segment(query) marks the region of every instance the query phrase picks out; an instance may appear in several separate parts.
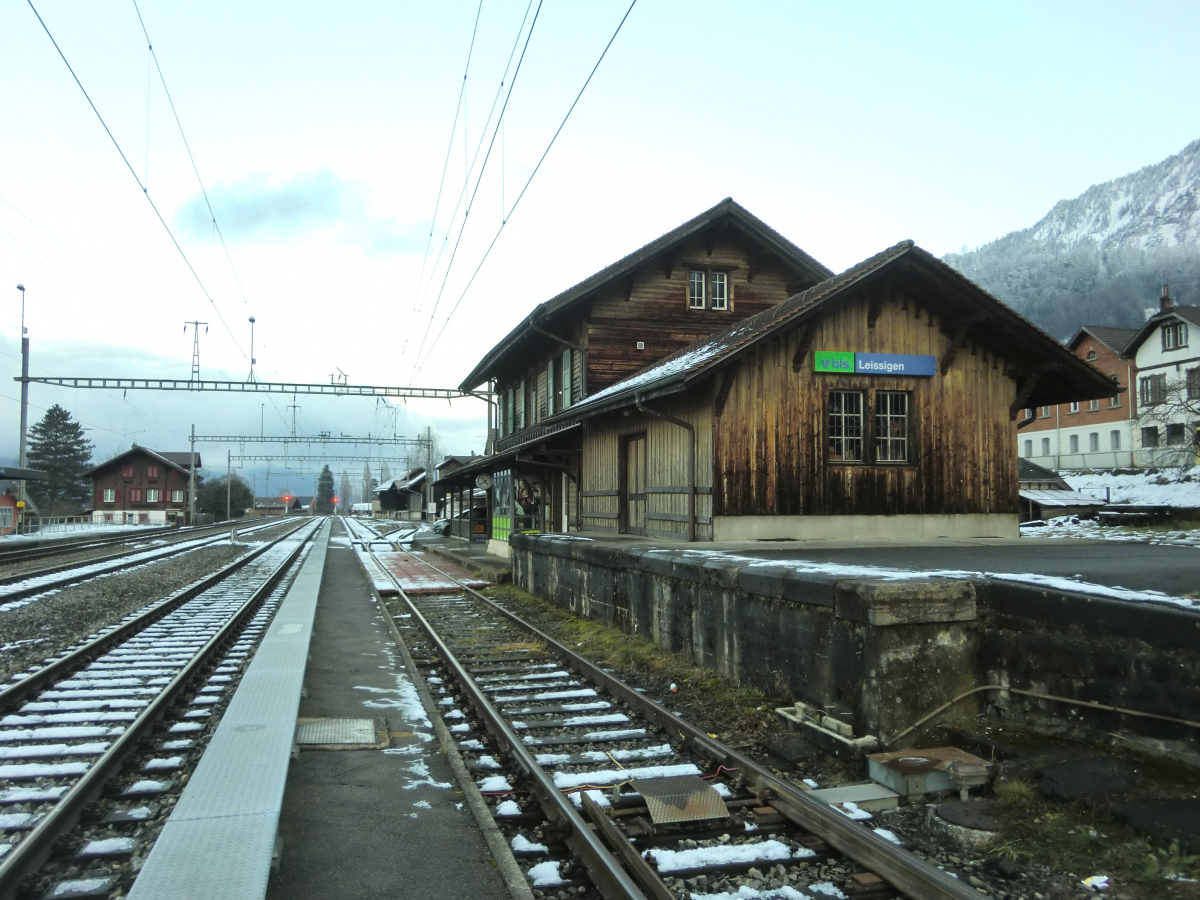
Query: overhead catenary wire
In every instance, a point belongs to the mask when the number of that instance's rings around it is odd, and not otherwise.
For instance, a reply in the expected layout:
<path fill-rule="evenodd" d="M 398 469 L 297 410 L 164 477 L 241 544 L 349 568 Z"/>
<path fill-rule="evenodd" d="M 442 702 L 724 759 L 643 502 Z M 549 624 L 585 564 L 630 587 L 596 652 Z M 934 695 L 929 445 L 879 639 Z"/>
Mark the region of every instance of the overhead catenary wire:
<path fill-rule="evenodd" d="M 221 243 L 232 273 L 246 308 L 250 308 L 243 288 L 209 199 L 188 141 L 165 79 L 136 0 L 132 1 L 148 45 L 148 50 L 155 69 L 157 70 L 167 99 L 174 117 L 211 219 L 215 232 Z M 147 110 L 147 169 L 148 171 L 149 121 L 149 87 L 148 87 Z"/>
<path fill-rule="evenodd" d="M 101 124 L 143 194 L 198 285 L 240 353 L 245 357 L 245 353 L 200 277 L 154 201 L 150 196 L 146 187 L 100 113 L 43 19 L 31 0 L 26 1 L 35 15 Z"/>
<path fill-rule="evenodd" d="M 450 322 L 491 253 L 503 231 L 540 168 L 569 118 L 636 4 L 637 0 L 633 0 L 601 54 L 560 124 L 508 212 L 460 295 L 440 328 L 424 358 L 419 360 L 413 374 L 414 379 L 424 364 L 432 354 Z"/>
<path fill-rule="evenodd" d="M 538 0 L 538 4 L 507 93 L 496 125 L 492 132 L 487 151 L 476 179 L 475 186 L 463 214 L 463 218 L 437 296 L 416 355 L 419 361 L 427 340 L 451 270 L 472 208 L 483 178 L 501 124 L 518 77 L 544 1 Z M 412 378 L 416 376 L 419 366 L 415 363 Z"/>
<path fill-rule="evenodd" d="M 429 233 L 416 288 L 412 313 L 415 319 L 420 292 L 436 226 L 436 222 L 457 128 L 459 116 L 463 113 L 463 105 L 467 80 L 484 0 L 480 0 L 470 42 L 464 73 L 453 121 L 452 127 L 435 202 Z M 405 345 L 402 349 L 401 357 L 403 358 L 411 328 L 406 333 Z M 464 116 L 464 147 L 466 146 L 465 121 Z"/>
<path fill-rule="evenodd" d="M 450 236 L 450 227 L 457 218 L 458 211 L 466 197 L 470 187 L 469 177 L 482 150 L 488 127 L 491 123 L 497 105 L 503 93 L 516 52 L 533 4 L 533 0 L 529 0 L 524 16 L 516 34 L 505 69 L 499 84 L 483 128 L 480 133 L 480 139 L 474 154 L 462 189 L 459 193 L 457 202 L 451 214 L 447 230 L 432 268 L 430 287 L 432 287 L 432 273 L 437 271 Z M 418 311 L 423 298 L 418 298 L 417 307 L 414 312 Z M 504 124 L 502 119 L 500 125 Z"/>

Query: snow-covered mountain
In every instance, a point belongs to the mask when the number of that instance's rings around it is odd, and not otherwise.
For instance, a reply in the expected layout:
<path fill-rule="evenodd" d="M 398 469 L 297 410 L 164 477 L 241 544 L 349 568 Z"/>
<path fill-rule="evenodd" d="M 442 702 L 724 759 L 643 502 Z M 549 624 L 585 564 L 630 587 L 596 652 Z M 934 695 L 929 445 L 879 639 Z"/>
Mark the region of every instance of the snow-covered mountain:
<path fill-rule="evenodd" d="M 1069 336 L 1082 324 L 1139 325 L 1147 309 L 1154 308 L 1164 280 L 1181 303 L 1200 304 L 1200 143 L 1199 139 L 1164 161 L 1089 189 L 1074 199 L 1060 201 L 1036 224 L 968 252 L 947 255 L 944 260 L 1061 339 Z"/>

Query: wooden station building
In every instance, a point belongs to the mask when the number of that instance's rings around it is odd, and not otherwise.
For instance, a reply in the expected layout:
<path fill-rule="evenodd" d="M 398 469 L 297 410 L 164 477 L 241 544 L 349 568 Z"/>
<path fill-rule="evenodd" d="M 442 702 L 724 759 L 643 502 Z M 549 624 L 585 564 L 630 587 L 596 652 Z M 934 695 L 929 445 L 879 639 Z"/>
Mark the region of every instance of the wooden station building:
<path fill-rule="evenodd" d="M 487 489 L 490 549 L 503 555 L 512 531 L 590 531 L 716 541 L 832 537 L 1016 536 L 1018 516 L 1017 452 L 1013 439 L 1017 412 L 1031 406 L 1110 396 L 1113 382 L 1022 317 L 912 242 L 903 242 L 836 276 L 729 199 L 539 307 L 483 359 L 461 386 L 466 391 L 488 383 L 499 396 L 495 452 L 448 475 L 449 494 Z"/>

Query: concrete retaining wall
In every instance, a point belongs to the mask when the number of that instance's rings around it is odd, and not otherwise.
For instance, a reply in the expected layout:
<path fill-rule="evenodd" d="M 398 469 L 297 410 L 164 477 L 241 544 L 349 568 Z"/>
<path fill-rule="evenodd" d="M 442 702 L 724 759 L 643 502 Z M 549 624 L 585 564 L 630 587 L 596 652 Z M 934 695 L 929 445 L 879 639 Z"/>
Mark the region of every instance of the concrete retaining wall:
<path fill-rule="evenodd" d="M 519 587 L 573 611 L 684 654 L 736 683 L 759 687 L 772 696 L 849 710 L 856 735 L 892 736 L 947 701 L 977 685 L 994 684 L 1200 721 L 1200 614 L 1175 607 L 1108 600 L 996 581 L 849 581 L 795 571 L 775 560 L 752 564 L 693 549 L 639 549 L 556 535 L 517 535 L 512 540 L 513 581 Z M 971 717 L 980 711 L 1045 730 L 1102 736 L 1118 731 L 1152 747 L 1195 753 L 1197 733 L 1187 727 L 996 692 L 977 693 L 952 709 L 953 717 Z"/>
<path fill-rule="evenodd" d="M 977 638 L 974 587 L 966 582 L 899 582 L 876 584 L 797 576 L 784 565 L 773 563 L 748 566 L 688 551 L 619 549 L 589 541 L 551 536 L 518 535 L 512 539 L 513 582 L 533 594 L 687 656 L 737 683 L 758 687 L 775 697 L 801 699 L 828 707 L 844 707 L 851 711 L 856 735 L 893 733 L 973 683 Z"/>

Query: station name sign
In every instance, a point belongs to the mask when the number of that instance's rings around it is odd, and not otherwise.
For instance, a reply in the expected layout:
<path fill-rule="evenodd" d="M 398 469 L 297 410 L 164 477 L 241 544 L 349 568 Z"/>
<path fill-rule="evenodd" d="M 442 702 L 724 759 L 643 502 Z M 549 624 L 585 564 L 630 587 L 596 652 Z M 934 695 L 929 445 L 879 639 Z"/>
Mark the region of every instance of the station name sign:
<path fill-rule="evenodd" d="M 814 354 L 814 371 L 819 373 L 838 374 L 881 375 L 929 377 L 937 374 L 936 356 L 920 355 L 819 351 Z"/>

